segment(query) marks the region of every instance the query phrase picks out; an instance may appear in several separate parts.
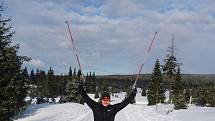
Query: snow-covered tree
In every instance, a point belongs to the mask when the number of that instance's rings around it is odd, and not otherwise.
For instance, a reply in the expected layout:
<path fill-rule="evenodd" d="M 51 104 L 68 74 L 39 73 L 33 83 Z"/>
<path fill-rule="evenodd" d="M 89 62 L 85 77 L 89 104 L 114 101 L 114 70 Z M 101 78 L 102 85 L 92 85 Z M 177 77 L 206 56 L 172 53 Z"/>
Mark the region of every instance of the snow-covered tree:
<path fill-rule="evenodd" d="M 2 3 L 0 6 L 0 120 L 3 121 L 7 121 L 11 120 L 10 117 L 11 117 L 22 109 L 26 104 L 24 99 L 26 96 L 27 92 L 26 87 L 27 89 L 27 80 L 23 73 L 23 71 L 21 68 L 24 61 L 28 61 L 30 59 L 24 56 L 19 56 L 18 53 L 19 46 L 16 44 L 17 45 L 12 44 L 12 38 L 15 32 L 11 31 L 12 26 L 8 26 L 8 23 L 12 20 L 8 19 L 4 19 L 2 16 L 2 12 L 4 11 L 4 7 Z"/>

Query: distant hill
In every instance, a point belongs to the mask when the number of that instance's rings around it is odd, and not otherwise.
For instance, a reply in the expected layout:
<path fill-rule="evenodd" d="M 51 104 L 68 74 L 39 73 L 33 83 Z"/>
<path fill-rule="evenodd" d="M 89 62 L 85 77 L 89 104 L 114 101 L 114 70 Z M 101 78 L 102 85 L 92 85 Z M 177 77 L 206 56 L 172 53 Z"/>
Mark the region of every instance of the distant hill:
<path fill-rule="evenodd" d="M 133 75 L 99 75 L 95 77 L 98 79 L 98 82 L 104 81 L 104 80 L 108 82 L 108 85 L 115 87 L 121 87 L 123 88 L 127 86 L 128 85 L 132 85 L 134 81 L 135 80 L 137 75 L 135 74 L 131 74 Z M 215 74 L 182 74 L 182 76 L 183 80 L 181 81 L 195 82 L 193 81 L 197 82 L 200 81 L 198 82 L 207 81 L 211 81 L 215 82 Z M 140 77 L 139 82 L 138 80 L 137 86 L 142 88 L 146 88 L 148 85 L 149 79 L 150 81 L 151 74 L 141 74 Z M 164 79 L 165 81 L 165 76 Z"/>
<path fill-rule="evenodd" d="M 215 74 L 182 74 L 182 76 L 183 80 L 198 81 L 198 80 L 203 81 L 215 81 Z M 135 80 L 137 75 L 135 74 L 131 75 L 100 75 L 96 76 L 98 80 L 99 79 L 103 79 L 108 80 L 114 79 L 121 80 L 126 80 L 130 79 L 131 80 Z M 151 74 L 141 74 L 140 76 L 140 80 L 149 80 L 151 76 Z"/>

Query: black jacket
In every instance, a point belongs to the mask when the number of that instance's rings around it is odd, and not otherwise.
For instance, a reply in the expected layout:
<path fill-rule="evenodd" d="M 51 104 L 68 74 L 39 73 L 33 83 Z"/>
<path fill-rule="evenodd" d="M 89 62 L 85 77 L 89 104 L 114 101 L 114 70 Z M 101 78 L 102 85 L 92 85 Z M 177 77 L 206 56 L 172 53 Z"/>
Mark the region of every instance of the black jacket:
<path fill-rule="evenodd" d="M 92 110 L 93 112 L 94 117 L 94 121 L 114 121 L 116 113 L 123 109 L 125 107 L 133 100 L 136 95 L 136 91 L 133 91 L 130 96 L 120 103 L 114 105 L 110 105 L 106 107 L 105 107 L 101 104 L 94 101 L 88 96 L 84 90 L 83 86 L 81 85 L 80 84 L 78 88 L 81 95 L 83 99 Z"/>

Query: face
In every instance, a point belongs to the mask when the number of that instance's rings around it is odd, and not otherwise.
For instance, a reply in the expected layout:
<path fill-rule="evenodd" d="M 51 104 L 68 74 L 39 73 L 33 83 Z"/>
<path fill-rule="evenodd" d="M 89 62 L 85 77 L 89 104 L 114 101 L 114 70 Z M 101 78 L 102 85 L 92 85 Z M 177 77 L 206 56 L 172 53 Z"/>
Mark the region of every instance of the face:
<path fill-rule="evenodd" d="M 109 105 L 110 105 L 110 99 L 106 98 L 102 99 L 102 105 L 106 107 Z"/>

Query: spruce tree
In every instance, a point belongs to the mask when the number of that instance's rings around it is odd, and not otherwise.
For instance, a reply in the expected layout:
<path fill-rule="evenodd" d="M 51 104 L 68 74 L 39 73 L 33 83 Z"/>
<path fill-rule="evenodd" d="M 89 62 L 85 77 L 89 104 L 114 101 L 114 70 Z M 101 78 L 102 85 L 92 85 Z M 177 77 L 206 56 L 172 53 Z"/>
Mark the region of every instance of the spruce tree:
<path fill-rule="evenodd" d="M 105 92 L 110 94 L 110 90 L 109 90 L 107 81 L 105 80 L 101 80 L 101 82 L 99 86 L 99 90 L 98 88 L 100 95 L 101 95 L 104 93 Z M 99 101 L 97 102 L 101 102 L 101 98 L 103 97 L 100 96 Z"/>
<path fill-rule="evenodd" d="M 186 103 L 185 98 L 184 92 L 183 89 L 181 79 L 182 81 L 182 76 L 180 71 L 180 67 L 178 65 L 177 73 L 175 77 L 175 80 L 173 86 L 173 104 L 175 105 L 175 109 L 186 109 L 186 107 L 187 107 L 185 103 Z"/>
<path fill-rule="evenodd" d="M 155 63 L 155 67 L 154 67 L 150 82 L 149 81 L 149 85 L 147 95 L 148 101 L 148 105 L 155 105 L 155 104 L 160 102 L 163 103 L 165 98 L 164 93 L 164 91 L 162 87 L 161 88 L 161 83 L 163 83 L 163 82 L 160 66 L 159 60 L 157 59 Z"/>
<path fill-rule="evenodd" d="M 185 91 L 185 102 L 188 103 L 190 102 L 191 94 L 191 90 L 187 89 Z"/>
<path fill-rule="evenodd" d="M 91 79 L 91 76 L 90 78 L 91 73 L 91 71 L 89 76 L 87 72 L 87 74 L 85 79 L 85 83 L 86 87 L 85 85 L 87 93 L 90 93 L 90 87 L 91 81 L 90 83 Z"/>
<path fill-rule="evenodd" d="M 88 73 L 86 79 L 86 84 L 87 92 L 90 93 L 95 93 L 96 91 L 96 80 L 95 73 L 94 71 L 92 75 L 91 71 L 89 76 Z"/>
<path fill-rule="evenodd" d="M 197 94 L 197 100 L 196 98 L 197 102 L 196 100 L 196 105 L 203 107 L 206 106 L 207 102 L 207 88 L 205 84 L 204 84 L 198 89 Z"/>
<path fill-rule="evenodd" d="M 69 79 L 66 86 L 66 95 L 67 99 L 65 99 L 69 102 L 81 103 L 82 104 L 83 102 L 81 97 L 78 91 L 78 86 L 77 82 L 81 80 L 80 79 L 81 71 L 79 70 L 77 75 L 73 75 L 72 77 L 70 76 L 67 78 Z"/>
<path fill-rule="evenodd" d="M 47 97 L 51 97 L 55 95 L 56 94 L 56 90 L 55 85 L 56 84 L 54 76 L 54 70 L 52 68 L 51 66 L 47 73 L 47 78 L 46 82 L 47 80 L 46 84 L 47 88 L 46 86 L 47 90 Z"/>
<path fill-rule="evenodd" d="M 96 99 L 99 98 L 99 94 L 98 90 L 96 90 L 94 98 Z"/>
<path fill-rule="evenodd" d="M 146 96 L 146 91 L 143 87 L 141 95 L 144 96 Z"/>
<path fill-rule="evenodd" d="M 24 56 L 19 56 L 18 53 L 19 46 L 16 44 L 17 45 L 12 44 L 12 38 L 15 32 L 11 31 L 12 26 L 8 26 L 8 25 L 11 20 L 9 19 L 5 19 L 2 17 L 2 13 L 4 10 L 3 4 L 1 4 L 0 7 L 0 78 L 0 120 L 3 121 L 11 121 L 10 117 L 11 117 L 21 110 L 25 105 L 25 103 L 24 99 L 27 93 L 26 89 L 25 91 L 26 85 L 26 78 L 24 77 L 22 72 L 23 72 L 21 68 L 24 61 L 28 61 L 30 59 Z"/>
<path fill-rule="evenodd" d="M 211 85 L 209 85 L 208 90 L 208 94 L 206 98 L 207 98 L 207 101 L 210 107 L 215 107 L 215 86 Z"/>
<path fill-rule="evenodd" d="M 30 84 L 35 85 L 36 85 L 36 76 L 33 69 L 32 68 L 30 75 Z"/>
<path fill-rule="evenodd" d="M 32 69 L 30 73 L 30 79 L 29 92 L 29 96 L 32 98 L 37 96 L 37 92 L 36 83 L 36 76 L 33 69 Z"/>
<path fill-rule="evenodd" d="M 25 67 L 23 70 L 22 75 L 23 73 L 23 75 L 27 80 L 26 81 L 28 82 L 26 82 L 28 86 L 30 83 L 30 79 L 27 68 Z"/>
<path fill-rule="evenodd" d="M 73 75 L 71 66 L 70 66 L 68 75 L 71 76 Z"/>
<path fill-rule="evenodd" d="M 48 94 L 47 80 L 46 77 L 46 72 L 42 70 L 40 70 L 38 81 L 37 85 L 38 87 L 39 96 L 42 97 L 46 97 Z"/>
<path fill-rule="evenodd" d="M 169 102 L 167 103 L 172 103 L 172 88 L 174 80 L 174 77 L 176 73 L 176 69 L 177 65 L 178 65 L 177 60 L 175 56 L 175 48 L 176 50 L 174 39 L 174 35 L 173 33 L 171 41 L 171 45 L 169 46 L 167 51 L 168 53 L 166 57 L 166 59 L 164 59 L 165 64 L 162 67 L 163 71 L 167 78 L 165 80 L 165 85 L 169 90 L 170 94 L 169 92 Z"/>
<path fill-rule="evenodd" d="M 92 86 L 91 84 L 92 88 L 92 93 L 95 93 L 96 91 L 97 80 L 96 77 L 95 72 L 93 72 L 92 79 Z"/>
<path fill-rule="evenodd" d="M 171 102 L 172 98 L 172 88 L 174 80 L 174 76 L 176 75 L 176 68 L 178 64 L 177 65 L 177 60 L 175 56 L 173 55 L 169 56 L 165 61 L 165 63 L 162 67 L 164 73 L 167 77 L 167 79 L 165 83 L 165 85 L 169 87 L 169 92 L 170 90 L 169 97 L 169 103 Z"/>
<path fill-rule="evenodd" d="M 74 76 L 76 76 L 76 68 L 74 68 L 73 75 Z"/>
<path fill-rule="evenodd" d="M 202 104 L 199 106 L 204 106 L 215 107 L 215 86 L 214 86 L 215 84 L 211 82 L 204 82 L 202 87 L 199 89 L 201 89 L 200 94 L 198 97 L 198 101 L 200 101 L 197 103 Z"/>

